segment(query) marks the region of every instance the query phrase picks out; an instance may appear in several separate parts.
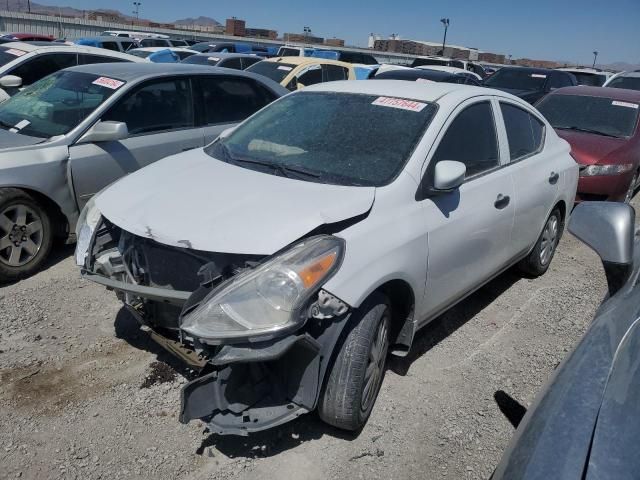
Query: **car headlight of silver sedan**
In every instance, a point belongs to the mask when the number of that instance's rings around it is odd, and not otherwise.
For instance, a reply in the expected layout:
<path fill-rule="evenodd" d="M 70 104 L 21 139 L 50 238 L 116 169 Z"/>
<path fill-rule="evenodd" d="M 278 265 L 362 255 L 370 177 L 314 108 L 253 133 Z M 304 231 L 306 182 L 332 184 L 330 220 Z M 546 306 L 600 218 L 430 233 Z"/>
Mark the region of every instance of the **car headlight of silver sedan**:
<path fill-rule="evenodd" d="M 89 250 L 91 240 L 94 232 L 100 220 L 101 216 L 100 212 L 95 205 L 94 196 L 85 206 L 81 212 L 77 222 L 76 231 L 77 240 L 75 254 L 75 259 L 77 266 L 84 267 Z"/>
<path fill-rule="evenodd" d="M 580 176 L 584 177 L 589 176 L 607 176 L 616 175 L 628 172 L 633 169 L 633 164 L 616 164 L 600 165 L 594 164 L 588 166 L 580 171 Z"/>
<path fill-rule="evenodd" d="M 274 335 L 300 327 L 306 320 L 306 312 L 300 311 L 306 302 L 335 272 L 341 264 L 345 248 L 344 240 L 333 236 L 323 235 L 310 238 L 298 243 L 255 268 L 239 274 L 205 297 L 198 307 L 183 317 L 182 330 L 206 343 L 218 344 L 227 341 Z"/>

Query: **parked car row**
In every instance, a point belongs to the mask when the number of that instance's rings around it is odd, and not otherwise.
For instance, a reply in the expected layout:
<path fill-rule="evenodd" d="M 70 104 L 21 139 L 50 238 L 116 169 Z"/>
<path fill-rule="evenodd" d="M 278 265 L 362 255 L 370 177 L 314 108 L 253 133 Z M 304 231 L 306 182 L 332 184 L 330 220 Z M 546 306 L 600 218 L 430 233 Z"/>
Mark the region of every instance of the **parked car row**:
<path fill-rule="evenodd" d="M 529 277 L 546 273 L 575 202 L 598 199 L 628 202 L 639 184 L 640 152 L 638 121 L 640 94 L 626 89 L 577 86 L 577 77 L 568 71 L 503 67 L 481 83 L 469 66 L 425 65 L 409 68 L 367 66 L 371 80 L 358 82 L 355 65 L 311 55 L 268 58 L 229 52 L 194 52 L 179 65 L 156 65 L 134 55 L 88 46 L 41 46 L 13 43 L 0 46 L 0 86 L 16 89 L 0 109 L 0 281 L 16 280 L 37 270 L 51 250 L 55 238 L 76 242 L 75 260 L 84 277 L 113 290 L 154 339 L 201 374 L 183 388 L 180 421 L 201 420 L 215 433 L 244 435 L 276 426 L 316 409 L 326 423 L 348 430 L 360 430 L 372 411 L 384 375 L 387 353 L 407 354 L 417 330 L 506 269 L 516 266 Z M 33 65 L 16 70 L 26 59 L 42 60 L 54 53 L 67 61 L 35 78 Z M 148 57 L 177 49 L 164 46 L 136 49 Z M 601 255 L 629 270 L 629 258 Z M 576 226 L 592 247 L 599 244 Z"/>

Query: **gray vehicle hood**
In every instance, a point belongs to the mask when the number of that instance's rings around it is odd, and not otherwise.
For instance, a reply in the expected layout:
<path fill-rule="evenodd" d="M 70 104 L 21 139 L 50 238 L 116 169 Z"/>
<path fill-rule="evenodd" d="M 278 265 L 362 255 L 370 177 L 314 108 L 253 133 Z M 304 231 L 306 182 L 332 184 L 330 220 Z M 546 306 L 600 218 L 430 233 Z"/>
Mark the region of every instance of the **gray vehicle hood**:
<path fill-rule="evenodd" d="M 20 134 L 11 132 L 7 130 L 0 128 L 0 149 L 4 149 L 28 146 L 37 144 L 47 140 L 42 138 L 25 135 Z"/>
<path fill-rule="evenodd" d="M 272 254 L 321 225 L 343 221 L 368 212 L 374 202 L 375 188 L 327 185 L 282 177 L 251 170 L 216 160 L 199 149 L 166 158 L 124 178 L 96 196 L 96 205 L 104 217 L 126 231 L 168 245 L 222 253 Z"/>

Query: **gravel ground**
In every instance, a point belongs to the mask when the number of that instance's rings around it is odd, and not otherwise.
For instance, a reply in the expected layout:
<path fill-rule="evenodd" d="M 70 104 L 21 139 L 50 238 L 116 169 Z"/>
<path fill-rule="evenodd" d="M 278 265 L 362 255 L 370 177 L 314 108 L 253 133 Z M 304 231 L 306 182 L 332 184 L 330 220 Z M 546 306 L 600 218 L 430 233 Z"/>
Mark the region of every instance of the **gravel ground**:
<path fill-rule="evenodd" d="M 501 390 L 527 406 L 546 379 L 584 332 L 605 292 L 605 277 L 597 256 L 568 234 L 563 239 L 550 269 L 544 277 L 530 281 L 508 271 L 421 331 L 408 358 L 392 358 L 374 411 L 364 430 L 356 437 L 324 425 L 314 413 L 278 428 L 247 437 L 220 437 L 205 433 L 201 423 L 178 423 L 179 391 L 189 373 L 145 336 L 116 300 L 114 294 L 79 278 L 68 247 L 62 248 L 46 269 L 32 278 L 0 288 L 0 478 L 55 479 L 79 478 L 86 479 L 151 478 L 158 479 L 367 478 L 488 479 L 513 431 L 494 401 L 494 393 Z"/>

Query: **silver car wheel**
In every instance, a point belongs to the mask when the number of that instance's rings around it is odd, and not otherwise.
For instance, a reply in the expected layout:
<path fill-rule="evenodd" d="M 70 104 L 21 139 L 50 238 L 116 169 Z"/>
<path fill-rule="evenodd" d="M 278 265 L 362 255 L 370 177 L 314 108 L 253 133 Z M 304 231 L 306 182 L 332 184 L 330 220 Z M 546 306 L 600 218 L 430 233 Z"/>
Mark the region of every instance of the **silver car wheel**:
<path fill-rule="evenodd" d="M 42 247 L 43 237 L 43 230 L 42 221 L 38 214 L 32 209 L 26 205 L 19 204 L 6 207 L 0 214 L 0 262 L 11 267 L 19 267 L 25 265 L 34 259 Z"/>
<path fill-rule="evenodd" d="M 540 263 L 545 266 L 551 261 L 557 243 L 559 220 L 554 214 L 548 220 L 543 231 L 540 252 Z"/>
<path fill-rule="evenodd" d="M 370 351 L 367 367 L 365 372 L 364 385 L 361 401 L 361 410 L 365 412 L 369 409 L 373 401 L 375 400 L 380 383 L 383 377 L 385 362 L 388 350 L 388 323 L 383 316 L 379 324 L 373 344 Z"/>

